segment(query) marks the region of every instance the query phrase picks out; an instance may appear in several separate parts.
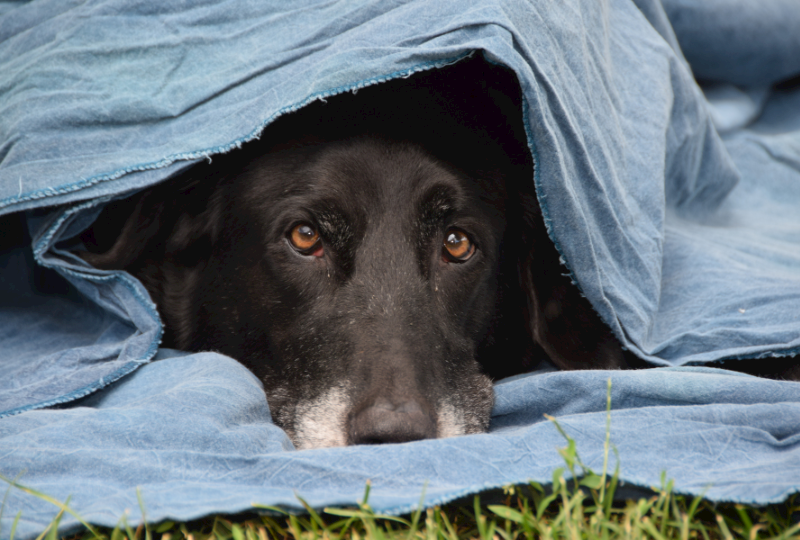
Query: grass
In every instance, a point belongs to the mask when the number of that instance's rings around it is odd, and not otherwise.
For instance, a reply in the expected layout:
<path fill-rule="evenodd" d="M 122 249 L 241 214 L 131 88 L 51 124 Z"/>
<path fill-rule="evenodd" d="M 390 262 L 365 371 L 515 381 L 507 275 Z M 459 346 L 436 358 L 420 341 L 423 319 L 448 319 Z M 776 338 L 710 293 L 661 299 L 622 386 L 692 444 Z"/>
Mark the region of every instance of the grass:
<path fill-rule="evenodd" d="M 38 539 L 56 540 L 58 525 L 64 513 L 70 513 L 85 526 L 84 532 L 67 536 L 71 540 L 243 540 L 289 539 L 306 540 L 450 540 L 473 539 L 489 540 L 536 539 L 592 540 L 639 539 L 800 539 L 800 497 L 794 496 L 781 505 L 755 507 L 736 504 L 714 504 L 699 497 L 693 498 L 674 494 L 672 482 L 662 473 L 661 485 L 648 497 L 615 502 L 619 470 L 609 475 L 610 433 L 610 383 L 609 379 L 603 470 L 597 474 L 582 463 L 573 439 L 564 432 L 555 418 L 548 417 L 567 441 L 567 447 L 558 449 L 566 466 L 553 472 L 552 486 L 546 487 L 536 483 L 507 487 L 499 495 L 499 504 L 482 504 L 480 495 L 448 505 L 421 510 L 407 516 L 388 516 L 374 512 L 369 503 L 369 484 L 361 503 L 355 508 L 327 508 L 318 513 L 301 499 L 307 515 L 291 515 L 277 507 L 255 506 L 269 514 L 232 517 L 216 516 L 189 523 L 142 524 L 133 529 L 123 518 L 114 529 L 94 527 L 84 521 L 65 503 L 61 503 L 41 493 L 4 478 L 11 486 L 53 503 L 60 511 Z M 13 540 L 18 513 L 8 537 Z"/>
<path fill-rule="evenodd" d="M 188 524 L 167 522 L 149 529 L 140 526 L 135 532 L 121 527 L 109 532 L 107 537 L 132 540 L 145 540 L 159 536 L 163 539 L 265 540 L 269 538 L 317 539 L 368 539 L 372 540 L 407 539 L 434 540 L 478 538 L 484 540 L 539 539 L 659 539 L 800 538 L 800 525 L 791 523 L 791 512 L 800 510 L 793 502 L 781 507 L 757 509 L 734 505 L 715 507 L 700 499 L 687 500 L 663 490 L 646 499 L 632 500 L 607 512 L 582 490 L 572 491 L 565 483 L 554 493 L 547 494 L 533 486 L 510 488 L 503 504 L 482 506 L 478 495 L 474 497 L 473 506 L 457 505 L 433 508 L 404 517 L 382 516 L 373 512 L 365 502 L 353 510 L 327 509 L 321 514 L 309 509 L 309 516 L 261 517 L 239 520 L 216 517 Z M 74 539 L 96 539 L 93 534 L 87 533 Z"/>
<path fill-rule="evenodd" d="M 651 497 L 616 504 L 612 502 L 615 476 L 597 484 L 596 476 L 587 475 L 577 482 L 565 478 L 562 471 L 554 474 L 554 490 L 547 490 L 537 484 L 509 487 L 504 490 L 500 504 L 482 505 L 477 494 L 471 504 L 456 504 L 432 508 L 403 517 L 387 516 L 375 513 L 368 504 L 368 487 L 363 501 L 354 509 L 329 508 L 319 513 L 306 505 L 307 515 L 270 515 L 230 518 L 218 516 L 190 523 L 166 522 L 151 526 L 141 525 L 134 530 L 123 521 L 113 530 L 91 530 L 69 537 L 74 540 L 149 540 L 155 538 L 166 540 L 256 540 L 279 539 L 335 540 L 339 539 L 370 540 L 447 540 L 474 539 L 489 540 L 536 539 L 729 539 L 734 538 L 757 539 L 800 539 L 800 525 L 797 521 L 800 503 L 794 498 L 779 506 L 756 508 L 739 505 L 714 505 L 700 498 L 687 498 L 673 494 L 670 483 L 655 491 Z M 55 539 L 54 528 L 44 532 L 40 538 Z M 265 508 L 279 514 L 279 509 Z"/>
<path fill-rule="evenodd" d="M 606 507 L 594 498 L 599 495 L 598 490 L 574 489 L 573 483 L 563 480 L 554 492 L 548 492 L 535 485 L 507 488 L 502 504 L 483 506 L 476 495 L 471 506 L 461 504 L 433 508 L 404 517 L 384 516 L 374 513 L 366 501 L 352 509 L 327 509 L 321 514 L 308 507 L 306 516 L 255 516 L 233 520 L 219 516 L 191 523 L 167 522 L 152 526 L 140 526 L 134 530 L 123 522 L 116 529 L 88 531 L 69 537 L 74 540 L 148 540 L 159 537 L 163 540 L 260 540 L 286 538 L 316 540 L 352 539 L 357 540 L 429 540 L 464 539 L 499 540 L 522 539 L 661 539 L 800 538 L 800 525 L 791 523 L 791 514 L 800 510 L 793 500 L 784 505 L 759 509 L 733 505 L 714 506 L 699 498 L 691 500 L 672 494 L 668 487 L 654 492 L 653 496 Z M 46 531 L 41 538 L 57 538 Z"/>

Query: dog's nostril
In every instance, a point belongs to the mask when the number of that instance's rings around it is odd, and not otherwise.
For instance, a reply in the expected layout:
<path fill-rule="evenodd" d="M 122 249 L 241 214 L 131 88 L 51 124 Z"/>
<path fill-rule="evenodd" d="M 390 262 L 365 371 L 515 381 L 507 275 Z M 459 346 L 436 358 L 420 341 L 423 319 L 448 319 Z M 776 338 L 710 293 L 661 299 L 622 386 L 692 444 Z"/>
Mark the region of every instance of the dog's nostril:
<path fill-rule="evenodd" d="M 436 437 L 436 421 L 430 414 L 426 413 L 422 405 L 416 401 L 410 400 L 395 405 L 385 400 L 380 400 L 354 415 L 350 420 L 348 433 L 351 444 L 377 444 L 406 442 Z"/>

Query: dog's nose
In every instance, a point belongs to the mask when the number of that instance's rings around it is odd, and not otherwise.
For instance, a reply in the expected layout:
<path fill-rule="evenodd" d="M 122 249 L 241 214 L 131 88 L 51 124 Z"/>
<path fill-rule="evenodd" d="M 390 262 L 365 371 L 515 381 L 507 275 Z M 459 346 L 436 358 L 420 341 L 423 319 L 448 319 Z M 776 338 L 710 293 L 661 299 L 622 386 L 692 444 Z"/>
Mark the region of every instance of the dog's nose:
<path fill-rule="evenodd" d="M 436 422 L 421 403 L 413 399 L 405 400 L 395 403 L 385 398 L 378 398 L 371 404 L 354 414 L 349 421 L 348 432 L 350 444 L 375 444 L 407 442 L 417 440 L 436 437 Z"/>

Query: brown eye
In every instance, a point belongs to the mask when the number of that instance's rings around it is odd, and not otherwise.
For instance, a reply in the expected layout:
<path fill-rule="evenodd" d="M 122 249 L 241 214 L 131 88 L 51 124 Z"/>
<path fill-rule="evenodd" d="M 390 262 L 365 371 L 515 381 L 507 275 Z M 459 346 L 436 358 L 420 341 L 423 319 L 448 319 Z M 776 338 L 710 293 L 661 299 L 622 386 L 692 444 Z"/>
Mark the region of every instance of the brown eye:
<path fill-rule="evenodd" d="M 320 244 L 320 236 L 315 227 L 307 223 L 299 223 L 292 228 L 288 236 L 289 240 L 294 248 L 298 251 L 304 254 L 311 254 L 318 256 L 322 256 L 322 248 Z"/>
<path fill-rule="evenodd" d="M 459 229 L 453 228 L 445 232 L 443 255 L 445 259 L 454 262 L 463 262 L 469 259 L 475 253 L 475 246 L 465 232 Z"/>

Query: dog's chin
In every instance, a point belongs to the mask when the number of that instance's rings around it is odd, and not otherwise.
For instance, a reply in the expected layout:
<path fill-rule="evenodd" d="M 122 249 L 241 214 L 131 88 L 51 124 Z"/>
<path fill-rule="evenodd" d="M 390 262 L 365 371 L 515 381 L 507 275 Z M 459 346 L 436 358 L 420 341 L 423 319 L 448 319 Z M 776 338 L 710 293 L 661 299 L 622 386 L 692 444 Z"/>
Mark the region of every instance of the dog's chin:
<path fill-rule="evenodd" d="M 274 412 L 274 421 L 283 428 L 298 450 L 354 445 L 350 437 L 349 421 L 353 407 L 347 386 L 332 387 L 316 398 L 305 400 L 299 400 L 292 406 L 280 408 Z M 494 399 L 492 381 L 484 375 L 477 375 L 465 382 L 466 392 L 453 392 L 451 397 L 441 397 L 436 405 L 435 417 L 435 438 L 442 438 L 483 433 L 488 430 Z M 418 439 L 410 439 L 393 442 L 410 442 Z"/>

